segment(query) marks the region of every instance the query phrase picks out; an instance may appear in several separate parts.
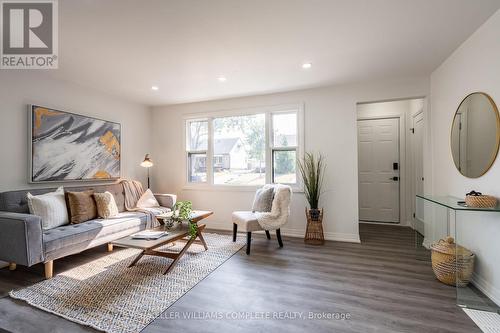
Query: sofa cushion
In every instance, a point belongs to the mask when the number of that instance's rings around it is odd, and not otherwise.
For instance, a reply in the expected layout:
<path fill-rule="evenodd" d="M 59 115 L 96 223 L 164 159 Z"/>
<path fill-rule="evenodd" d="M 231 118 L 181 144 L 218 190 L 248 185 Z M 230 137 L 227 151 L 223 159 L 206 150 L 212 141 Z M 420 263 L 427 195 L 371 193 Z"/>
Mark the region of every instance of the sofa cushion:
<path fill-rule="evenodd" d="M 89 191 L 71 192 L 66 192 L 67 199 L 70 215 L 70 221 L 72 224 L 76 224 L 91 220 L 97 218 L 97 209 L 95 201 L 93 197 L 93 190 L 87 190 Z"/>
<path fill-rule="evenodd" d="M 45 230 L 55 228 L 69 223 L 66 203 L 64 195 L 64 191 L 63 187 L 59 187 L 55 192 L 51 192 L 39 195 L 33 195 L 29 192 L 27 193 L 27 197 L 30 214 L 32 214 L 40 217 L 42 221 L 42 229 Z"/>
<path fill-rule="evenodd" d="M 136 206 L 139 208 L 149 208 L 160 207 L 159 203 L 150 189 L 147 189 L 142 195 L 137 202 Z"/>
<path fill-rule="evenodd" d="M 94 197 L 96 204 L 99 217 L 104 218 L 110 218 L 115 216 L 119 213 L 114 197 L 110 192 L 107 191 L 103 193 L 94 193 Z"/>
<path fill-rule="evenodd" d="M 27 191 L 34 195 L 37 195 L 55 191 L 57 188 L 36 188 L 36 189 L 9 191 L 0 193 L 0 211 L 4 211 L 20 213 L 29 213 L 29 210 L 27 202 Z M 115 199 L 119 211 L 122 212 L 126 211 L 124 193 L 124 188 L 122 183 L 115 183 L 117 184 L 95 185 L 78 186 L 70 187 L 65 186 L 65 191 L 79 191 L 92 190 L 97 193 L 108 191 L 112 193 Z"/>
<path fill-rule="evenodd" d="M 49 230 L 44 231 L 43 236 L 43 243 L 45 253 L 67 247 L 71 248 L 71 244 L 76 244 L 88 242 L 98 238 L 107 236 L 114 233 L 139 226 L 146 223 L 147 219 L 146 214 L 139 212 L 122 212 L 114 217 L 106 219 L 96 219 L 78 224 L 74 224 L 63 226 Z"/>

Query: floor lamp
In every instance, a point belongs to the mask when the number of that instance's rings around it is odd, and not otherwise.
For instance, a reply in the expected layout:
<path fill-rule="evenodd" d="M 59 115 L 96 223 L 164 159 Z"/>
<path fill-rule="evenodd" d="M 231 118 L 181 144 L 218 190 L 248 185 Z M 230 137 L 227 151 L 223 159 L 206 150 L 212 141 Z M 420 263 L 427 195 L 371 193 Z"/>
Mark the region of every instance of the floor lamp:
<path fill-rule="evenodd" d="M 150 187 L 150 173 L 149 169 L 154 165 L 148 154 L 146 154 L 144 159 L 141 163 L 140 166 L 147 168 L 147 180 L 148 190 Z"/>

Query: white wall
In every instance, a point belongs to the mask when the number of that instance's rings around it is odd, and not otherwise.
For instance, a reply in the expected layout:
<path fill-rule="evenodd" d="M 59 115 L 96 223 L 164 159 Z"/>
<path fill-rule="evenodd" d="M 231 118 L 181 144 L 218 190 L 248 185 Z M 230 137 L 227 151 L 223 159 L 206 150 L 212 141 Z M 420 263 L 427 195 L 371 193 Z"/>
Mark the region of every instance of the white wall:
<path fill-rule="evenodd" d="M 53 186 L 49 184 L 28 184 L 28 116 L 27 105 L 31 103 L 71 112 L 92 116 L 107 120 L 122 123 L 122 176 L 145 181 L 145 170 L 139 166 L 150 146 L 151 140 L 150 128 L 151 114 L 148 107 L 124 101 L 117 98 L 66 82 L 56 81 L 50 79 L 40 71 L 2 70 L 0 76 L 0 154 L 1 158 L 0 169 L 0 191 L 38 187 Z"/>
<path fill-rule="evenodd" d="M 326 239 L 359 242 L 358 223 L 357 142 L 356 103 L 361 102 L 424 96 L 428 94 L 428 78 L 415 78 L 413 79 L 397 80 L 359 85 L 336 86 L 282 93 L 223 100 L 158 107 L 153 108 L 153 151 L 156 164 L 153 170 L 155 178 L 153 189 L 160 191 L 177 193 L 181 199 L 190 199 L 196 208 L 213 210 L 215 214 L 210 221 L 212 227 L 223 229 L 232 229 L 231 212 L 237 210 L 248 210 L 251 206 L 254 192 L 199 190 L 195 191 L 183 188 L 185 181 L 185 173 L 180 162 L 185 158 L 183 143 L 183 117 L 189 114 L 285 104 L 303 103 L 305 111 L 305 151 L 321 151 L 327 158 L 327 175 L 325 181 L 325 192 L 322 197 L 321 205 L 325 210 L 324 226 Z M 283 230 L 283 234 L 302 237 L 305 230 L 304 208 L 306 204 L 303 193 L 295 193 L 293 198 L 289 223 Z"/>
<path fill-rule="evenodd" d="M 498 158 L 488 173 L 477 179 L 470 179 L 463 176 L 456 169 L 453 162 L 450 147 L 450 136 L 451 126 L 454 114 L 460 102 L 467 94 L 477 91 L 487 92 L 500 106 L 500 47 L 500 39 L 498 35 L 500 28 L 500 11 L 498 11 L 466 41 L 436 70 L 431 74 L 431 102 L 433 162 L 433 180 L 432 193 L 437 194 L 444 194 L 464 197 L 465 193 L 473 189 L 500 197 L 500 162 Z M 462 238 L 458 240 L 463 244 L 477 254 L 475 283 L 500 305 L 500 267 L 498 263 L 498 256 L 500 252 L 500 213 L 482 213 L 467 215 L 465 229 L 461 232 Z"/>
<path fill-rule="evenodd" d="M 399 173 L 400 183 L 400 220 L 399 224 L 403 226 L 412 226 L 413 202 L 415 200 L 412 191 L 412 166 L 411 134 L 410 129 L 412 125 L 412 115 L 420 112 L 424 112 L 424 99 L 421 98 L 417 99 L 411 99 L 383 102 L 368 103 L 358 104 L 357 109 L 358 119 L 400 118 L 400 131 L 399 135 L 400 139 L 400 169 Z"/>

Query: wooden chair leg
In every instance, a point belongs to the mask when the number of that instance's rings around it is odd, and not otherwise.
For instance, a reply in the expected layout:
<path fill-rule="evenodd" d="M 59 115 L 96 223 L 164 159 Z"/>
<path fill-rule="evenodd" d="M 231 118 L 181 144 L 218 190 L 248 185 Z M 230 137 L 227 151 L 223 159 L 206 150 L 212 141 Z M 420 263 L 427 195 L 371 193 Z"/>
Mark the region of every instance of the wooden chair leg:
<path fill-rule="evenodd" d="M 247 237 L 246 254 L 248 255 L 250 254 L 251 240 L 251 232 L 247 232 Z"/>
<path fill-rule="evenodd" d="M 107 245 L 107 250 L 108 252 L 112 252 L 113 250 L 113 244 L 109 243 Z"/>
<path fill-rule="evenodd" d="M 53 262 L 52 260 L 44 263 L 45 277 L 47 279 L 49 279 L 53 277 Z"/>
<path fill-rule="evenodd" d="M 233 242 L 236 242 L 237 232 L 237 227 L 238 227 L 236 223 L 233 223 Z"/>
<path fill-rule="evenodd" d="M 16 270 L 17 266 L 16 263 L 9 263 L 9 270 L 12 271 Z"/>
<path fill-rule="evenodd" d="M 269 230 L 265 230 L 266 236 L 269 241 L 271 238 Z"/>
<path fill-rule="evenodd" d="M 276 234 L 278 241 L 279 245 L 282 249 L 283 246 L 283 242 L 282 241 L 280 229 L 276 229 Z"/>

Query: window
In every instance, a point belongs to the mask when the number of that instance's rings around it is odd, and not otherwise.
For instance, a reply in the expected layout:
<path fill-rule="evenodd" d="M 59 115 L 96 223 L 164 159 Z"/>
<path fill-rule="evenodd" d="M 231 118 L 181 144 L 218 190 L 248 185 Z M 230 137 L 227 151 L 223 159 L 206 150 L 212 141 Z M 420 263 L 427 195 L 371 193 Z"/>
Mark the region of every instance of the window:
<path fill-rule="evenodd" d="M 297 183 L 297 160 L 303 143 L 299 134 L 300 107 L 291 108 L 255 109 L 246 112 L 230 113 L 215 113 L 203 119 L 186 120 L 187 179 L 189 183 L 207 183 L 212 185 L 241 186 L 260 186 L 266 183 L 283 183 L 292 185 Z"/>
<path fill-rule="evenodd" d="M 273 142 L 272 147 L 273 173 L 272 182 L 274 183 L 296 184 L 297 160 L 297 112 L 292 113 L 282 113 L 272 114 L 272 124 Z"/>
<path fill-rule="evenodd" d="M 207 170 L 206 165 L 208 145 L 208 120 L 200 120 L 198 121 L 191 121 L 187 123 L 187 141 L 188 173 L 188 181 L 194 183 L 207 181 Z"/>
<path fill-rule="evenodd" d="M 214 175 L 214 184 L 245 185 L 262 185 L 266 183 L 264 167 L 265 169 L 265 114 L 250 115 L 216 118 L 213 119 L 213 147 L 214 161 L 213 165 Z"/>

